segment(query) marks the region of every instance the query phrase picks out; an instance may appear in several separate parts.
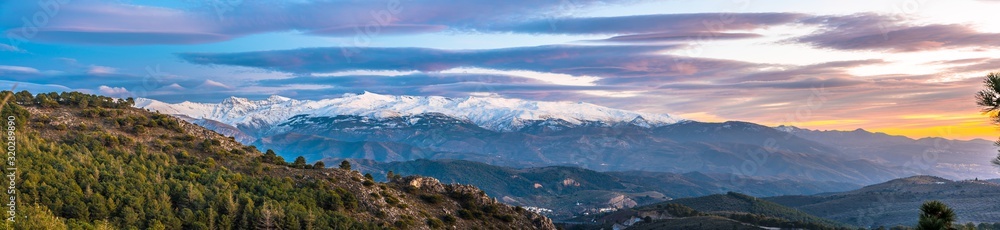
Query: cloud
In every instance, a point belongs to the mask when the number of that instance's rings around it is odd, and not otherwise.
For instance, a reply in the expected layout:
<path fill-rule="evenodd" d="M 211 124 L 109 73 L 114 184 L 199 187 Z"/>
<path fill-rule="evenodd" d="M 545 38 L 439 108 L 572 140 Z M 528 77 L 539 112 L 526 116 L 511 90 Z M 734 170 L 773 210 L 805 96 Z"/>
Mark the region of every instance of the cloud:
<path fill-rule="evenodd" d="M 182 59 L 195 64 L 241 66 L 292 73 L 298 77 L 257 81 L 257 85 L 270 87 L 297 84 L 325 85 L 344 92 L 356 92 L 361 89 L 382 93 L 423 95 L 432 91 L 444 95 L 486 91 L 509 95 L 531 95 L 531 90 L 546 91 L 566 91 L 587 90 L 591 92 L 637 92 L 652 89 L 662 85 L 691 81 L 714 82 L 754 73 L 766 65 L 727 60 L 681 57 L 655 53 L 662 50 L 669 50 L 679 46 L 641 46 L 631 45 L 587 46 L 570 46 L 560 45 L 476 50 L 449 50 L 418 48 L 369 48 L 348 60 L 340 56 L 341 48 L 319 48 L 232 53 L 186 53 L 178 54 Z M 579 97 L 580 92 L 569 92 L 561 95 Z M 782 88 L 796 87 L 793 82 L 787 82 Z M 844 83 L 830 81 L 830 85 L 840 85 Z M 544 94 L 551 98 L 556 93 Z"/>
<path fill-rule="evenodd" d="M 591 7 L 632 3 L 636 0 L 595 0 L 549 1 L 518 0 L 502 1 L 472 0 L 443 4 L 437 0 L 343 1 L 223 1 L 198 7 L 176 8 L 132 4 L 120 1 L 77 0 L 70 4 L 58 5 L 58 11 L 48 17 L 49 21 L 30 36 L 22 31 L 22 17 L 31 17 L 41 9 L 33 2 L 5 2 L 4 16 L 0 16 L 0 28 L 6 28 L 6 32 L 44 42 L 110 45 L 187 44 L 213 43 L 253 34 L 294 31 L 309 35 L 342 37 L 429 33 L 445 31 L 543 34 L 601 34 L 606 35 L 671 34 L 678 36 L 718 33 L 721 39 L 751 38 L 749 34 L 724 34 L 729 31 L 743 31 L 793 23 L 808 15 L 792 13 L 717 13 L 669 14 L 602 17 L 567 17 L 565 9 L 587 9 Z M 623 37 L 619 41 L 630 41 Z"/>
<path fill-rule="evenodd" d="M 190 44 L 222 41 L 230 39 L 230 35 L 219 34 L 219 24 L 210 22 L 206 14 L 162 7 L 135 5 L 118 2 L 94 0 L 77 0 L 70 4 L 59 4 L 59 1 L 52 1 L 55 5 L 47 5 L 42 8 L 35 2 L 12 1 L 4 4 L 6 17 L 0 17 L 0 28 L 7 28 L 6 34 L 13 34 L 32 41 L 64 43 L 119 45 L 166 44 Z M 21 18 L 33 18 L 37 15 L 45 15 L 46 23 L 39 25 L 30 24 L 27 30 Z"/>
<path fill-rule="evenodd" d="M 721 83 L 716 83 L 712 84 L 706 83 L 699 84 L 695 83 L 688 83 L 668 84 L 658 87 L 661 89 L 687 89 L 691 90 L 706 89 L 714 89 L 718 90 L 733 89 L 739 89 L 743 90 L 752 89 L 764 89 L 768 88 L 777 89 L 808 89 L 821 87 L 830 88 L 846 87 L 869 83 L 870 81 L 861 80 L 843 77 L 825 78 L 812 77 L 810 78 L 775 81 L 766 81 L 748 82 L 727 84 Z"/>
<path fill-rule="evenodd" d="M 194 88 L 201 90 L 229 90 L 233 89 L 233 87 L 219 82 L 207 79 L 202 83 L 202 84 Z"/>
<path fill-rule="evenodd" d="M 113 74 L 117 72 L 117 70 L 118 69 L 110 67 L 104 66 L 91 65 L 87 71 L 88 74 L 95 75 L 104 75 Z"/>
<path fill-rule="evenodd" d="M 352 36 L 357 35 L 425 33 L 453 29 L 471 31 L 501 21 L 514 19 L 535 18 L 569 4 L 579 8 L 599 4 L 613 4 L 626 1 L 604 0 L 576 0 L 571 3 L 556 1 L 513 0 L 500 2 L 481 0 L 442 3 L 436 0 L 344 1 L 222 1 L 183 9 L 133 4 L 121 1 L 74 0 L 72 4 L 60 4 L 55 6 L 52 15 L 46 14 L 47 24 L 37 27 L 37 34 L 31 33 L 30 40 L 63 43 L 114 45 L 179 44 L 192 44 L 218 42 L 252 34 L 275 32 L 300 31 L 306 34 L 328 36 Z M 31 18 L 37 12 L 43 12 L 36 2 L 18 1 L 9 1 L 4 4 L 0 18 L 0 28 L 7 28 L 5 32 L 26 35 L 22 30 L 24 17 Z"/>
<path fill-rule="evenodd" d="M 530 71 L 519 70 L 507 71 L 489 69 L 475 68 L 455 68 L 450 70 L 441 71 L 441 73 L 462 74 L 490 74 L 514 76 L 524 78 L 528 78 L 552 84 L 561 85 L 593 86 L 595 81 L 600 80 L 600 78 L 591 76 L 574 76 L 566 74 L 549 73 Z"/>
<path fill-rule="evenodd" d="M 159 88 L 158 90 L 163 91 L 179 91 L 187 89 L 177 83 L 172 83 L 174 84 L 167 85 Z"/>
<path fill-rule="evenodd" d="M 754 38 L 762 37 L 764 35 L 753 33 L 733 33 L 715 32 L 693 33 L 687 32 L 689 33 L 658 33 L 636 34 L 616 36 L 598 41 L 623 42 L 665 42 L 688 41 L 692 41 L 707 38 L 723 40 L 730 40 Z"/>
<path fill-rule="evenodd" d="M 0 74 L 22 74 L 35 75 L 40 74 L 40 71 L 37 69 L 29 67 L 18 66 L 14 66 L 0 65 Z"/>
<path fill-rule="evenodd" d="M 0 79 L 23 82 L 30 82 L 38 84 L 44 84 L 61 85 L 73 89 L 95 89 L 102 85 L 113 86 L 142 86 L 143 77 L 135 75 L 114 72 L 104 68 L 91 69 L 93 68 L 76 69 L 68 71 L 56 71 L 48 70 L 42 71 L 29 67 L 25 67 L 9 68 L 0 66 Z"/>
<path fill-rule="evenodd" d="M 821 29 L 816 33 L 799 37 L 790 41 L 826 48 L 849 50 L 884 50 L 898 52 L 960 48 L 992 47 L 1000 45 L 1000 34 L 979 32 L 968 25 L 948 24 L 916 24 L 904 18 L 865 13 L 850 15 L 819 16 L 799 13 L 700 13 L 637 15 L 602 17 L 574 17 L 560 13 L 568 9 L 588 9 L 592 7 L 634 3 L 630 0 L 603 0 L 545 1 L 518 0 L 498 2 L 482 0 L 472 0 L 459 3 L 437 4 L 437 0 L 379 1 L 346 2 L 342 1 L 245 1 L 225 2 L 197 7 L 175 8 L 131 4 L 120 1 L 78 0 L 72 4 L 58 5 L 58 17 L 51 17 L 29 40 L 43 42 L 108 45 L 193 44 L 220 42 L 254 34 L 294 31 L 309 35 L 346 37 L 355 36 L 370 37 L 380 35 L 431 33 L 444 31 L 486 33 L 564 34 L 573 35 L 612 35 L 604 42 L 675 42 L 704 37 L 719 39 L 746 39 L 763 36 L 748 31 L 786 25 L 818 25 Z M 5 3 L 0 22 L 0 28 L 14 34 L 20 33 L 24 23 L 21 19 L 43 11 L 33 2 L 12 1 Z M 19 51 L 17 47 L 3 44 L 0 50 Z"/>
<path fill-rule="evenodd" d="M 305 34 L 327 36 L 353 36 L 362 33 L 368 33 L 364 30 L 373 31 L 378 31 L 379 34 L 407 34 L 428 33 L 439 32 L 448 29 L 448 26 L 442 25 L 404 25 L 396 24 L 394 25 L 383 25 L 376 27 L 370 27 L 378 29 L 369 29 L 359 25 L 349 26 L 343 26 L 315 29 L 307 32 Z"/>
<path fill-rule="evenodd" d="M 475 50 L 449 50 L 422 48 L 387 48 L 379 47 L 367 48 L 357 54 L 345 57 L 343 53 L 344 49 L 339 47 L 233 53 L 182 53 L 177 55 L 182 59 L 195 64 L 243 66 L 303 74 L 366 70 L 367 71 L 412 71 L 431 72 L 442 71 L 462 67 L 473 67 L 498 70 L 523 70 L 539 72 L 567 74 L 577 76 L 617 77 L 633 75 L 662 74 L 689 74 L 691 70 L 678 68 L 682 63 L 677 61 L 677 57 L 655 53 L 675 48 L 678 46 L 583 46 L 551 45 L 544 46 Z M 690 61 L 692 67 L 698 68 L 702 65 L 725 65 L 731 62 L 717 60 L 692 58 L 684 61 Z"/>
<path fill-rule="evenodd" d="M 22 50 L 17 47 L 6 44 L 0 43 L 0 51 L 4 51 L 13 52 L 23 53 L 27 51 Z"/>
<path fill-rule="evenodd" d="M 536 33 L 561 34 L 635 34 L 658 33 L 685 34 L 715 33 L 738 30 L 750 30 L 764 28 L 771 26 L 793 23 L 808 16 L 804 14 L 788 13 L 696 13 L 694 14 L 672 14 L 642 15 L 607 17 L 569 18 L 560 18 L 544 19 L 498 26 L 487 28 L 492 31 L 505 32 Z"/>
<path fill-rule="evenodd" d="M 819 32 L 794 39 L 795 42 L 806 43 L 817 47 L 847 50 L 880 50 L 896 52 L 908 52 L 957 48 L 995 47 L 1000 45 L 1000 34 L 979 32 L 968 25 L 952 24 L 938 24 L 916 25 L 904 19 L 867 13 L 842 16 L 820 16 L 804 21 L 821 24 L 823 28 Z"/>
<path fill-rule="evenodd" d="M 977 62 L 969 61 L 969 63 L 965 65 L 961 65 L 950 68 L 949 70 L 953 72 L 991 72 L 1000 70 L 1000 58 L 990 58 L 988 59 L 982 59 Z"/>
<path fill-rule="evenodd" d="M 111 97 L 119 98 L 123 98 L 130 97 L 132 96 L 130 92 L 126 89 L 123 87 L 111 87 L 104 85 L 102 85 L 98 87 L 98 92 L 103 95 Z"/>
<path fill-rule="evenodd" d="M 73 58 L 66 58 L 62 57 L 54 59 L 66 65 L 71 67 L 75 67 L 79 66 L 79 61 Z"/>
<path fill-rule="evenodd" d="M 523 84 L 527 83 L 542 84 L 542 82 L 537 80 L 506 75 L 486 74 L 450 74 L 428 73 L 417 73 L 397 76 L 382 76 L 362 75 L 327 77 L 305 76 L 281 79 L 269 79 L 257 81 L 257 84 L 264 86 L 276 86 L 296 84 L 307 84 L 334 85 L 339 87 L 362 88 L 386 86 L 386 87 L 419 86 L 445 84 L 464 83 L 468 82 L 485 83 Z"/>
<path fill-rule="evenodd" d="M 3 87 L 3 90 L 11 90 L 11 87 L 16 84 L 16 88 L 13 88 L 13 91 L 27 90 L 32 93 L 51 92 L 60 92 L 72 90 L 69 88 L 61 85 L 51 84 L 39 84 L 28 82 L 10 81 L 4 80 L 0 80 L 0 87 Z"/>
<path fill-rule="evenodd" d="M 883 60 L 879 59 L 868 59 L 864 60 L 858 60 L 836 61 L 800 66 L 775 66 L 766 70 L 762 70 L 744 75 L 738 75 L 723 81 L 729 83 L 753 82 L 770 81 L 786 81 L 796 79 L 801 79 L 823 77 L 853 77 L 847 72 L 852 68 L 868 65 L 887 63 Z"/>
<path fill-rule="evenodd" d="M 194 44 L 216 42 L 228 40 L 232 38 L 231 36 L 207 32 L 187 31 L 151 31 L 127 29 L 113 29 L 101 30 L 61 27 L 63 28 L 43 28 L 39 30 L 38 35 L 34 38 L 42 41 L 60 43 L 93 44 L 102 45 L 136 45 L 159 44 Z"/>
<path fill-rule="evenodd" d="M 294 93 L 299 96 L 317 99 L 326 96 L 334 96 L 344 93 L 356 93 L 367 91 L 386 94 L 403 95 L 467 96 L 473 94 L 489 93 L 508 96 L 515 93 L 529 93 L 535 91 L 564 91 L 569 92 L 586 89 L 591 90 L 605 90 L 622 89 L 620 87 L 578 85 L 570 84 L 556 84 L 538 79 L 503 74 L 470 72 L 472 73 L 416 73 L 394 76 L 362 75 L 322 77 L 316 76 L 304 76 L 281 79 L 259 80 L 253 85 L 263 87 L 285 87 L 298 86 L 297 89 L 287 91 L 281 93 Z M 303 85 L 316 86 L 314 90 L 301 90 Z"/>

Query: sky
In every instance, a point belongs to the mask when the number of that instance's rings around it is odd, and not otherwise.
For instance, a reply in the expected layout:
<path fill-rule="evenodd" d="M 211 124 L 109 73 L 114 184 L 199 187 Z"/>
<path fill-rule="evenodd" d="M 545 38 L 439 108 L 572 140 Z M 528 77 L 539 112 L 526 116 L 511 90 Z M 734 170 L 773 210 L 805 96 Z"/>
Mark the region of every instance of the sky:
<path fill-rule="evenodd" d="M 1000 1 L 868 0 L 811 1 L 689 0 L 519 0 L 497 1 L 475 0 L 300 0 L 278 1 L 225 0 L 42 0 L 36 1 L 0 0 L 0 88 L 37 92 L 78 91 L 117 97 L 144 97 L 169 102 L 217 102 L 231 96 L 261 99 L 273 94 L 299 99 L 322 99 L 363 92 L 398 95 L 482 96 L 551 101 L 580 101 L 616 108 L 667 114 L 697 121 L 740 120 L 775 126 L 788 125 L 821 130 L 867 130 L 917 138 L 935 136 L 959 139 L 995 139 L 1000 133 L 976 107 L 974 97 L 987 73 L 1000 70 L 1000 21 L 991 16 L 1000 8 Z"/>

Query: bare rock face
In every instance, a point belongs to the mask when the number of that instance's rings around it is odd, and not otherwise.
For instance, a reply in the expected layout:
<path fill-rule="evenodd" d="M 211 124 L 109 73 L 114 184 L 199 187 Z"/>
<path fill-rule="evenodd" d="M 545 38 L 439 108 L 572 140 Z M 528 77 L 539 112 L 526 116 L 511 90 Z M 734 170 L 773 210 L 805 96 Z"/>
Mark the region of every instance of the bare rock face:
<path fill-rule="evenodd" d="M 429 177 L 413 176 L 409 176 L 404 178 L 403 178 L 401 182 L 410 186 L 414 189 L 430 192 L 437 193 L 441 193 L 445 191 L 444 185 L 440 183 L 440 181 L 434 178 Z"/>

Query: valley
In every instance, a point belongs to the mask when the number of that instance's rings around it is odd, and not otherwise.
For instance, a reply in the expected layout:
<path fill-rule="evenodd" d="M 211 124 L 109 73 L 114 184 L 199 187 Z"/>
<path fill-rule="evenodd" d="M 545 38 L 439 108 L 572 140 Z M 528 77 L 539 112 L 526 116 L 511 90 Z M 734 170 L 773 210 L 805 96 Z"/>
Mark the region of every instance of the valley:
<path fill-rule="evenodd" d="M 608 212 L 577 217 L 561 223 L 566 229 L 598 229 L 616 224 L 629 229 L 655 229 L 667 226 L 701 224 L 700 226 L 717 226 L 762 229 L 766 227 L 802 227 L 806 229 L 874 229 L 905 228 L 916 225 L 921 203 L 928 200 L 941 200 L 954 209 L 957 219 L 955 223 L 965 224 L 970 223 L 983 229 L 1000 229 L 999 203 L 995 199 L 1000 196 L 1000 184 L 977 180 L 953 181 L 931 176 L 914 176 L 880 183 L 849 191 L 807 195 L 793 195 L 766 197 L 756 197 L 733 192 L 688 198 L 683 198 Z"/>
<path fill-rule="evenodd" d="M 655 203 L 679 198 L 703 196 L 731 191 L 739 191 L 756 196 L 770 196 L 795 194 L 804 195 L 835 191 L 845 191 L 862 186 L 854 184 L 831 182 L 779 180 L 767 180 L 747 178 L 734 178 L 729 174 L 708 175 L 695 172 L 683 174 L 656 172 L 599 172 L 575 167 L 557 166 L 534 168 L 511 168 L 461 160 L 421 160 L 383 163 L 370 160 L 350 160 L 363 172 L 370 173 L 378 178 L 383 178 L 390 171 L 398 175 L 419 175 L 437 178 L 443 182 L 474 185 L 482 189 L 489 195 L 509 204 L 553 210 L 544 214 L 556 219 L 573 217 Z"/>

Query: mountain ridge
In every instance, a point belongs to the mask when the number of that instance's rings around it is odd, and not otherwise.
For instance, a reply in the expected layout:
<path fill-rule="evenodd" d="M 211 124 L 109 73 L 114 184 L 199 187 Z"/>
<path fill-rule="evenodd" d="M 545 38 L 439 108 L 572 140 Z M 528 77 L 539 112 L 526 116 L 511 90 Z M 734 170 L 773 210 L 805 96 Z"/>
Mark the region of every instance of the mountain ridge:
<path fill-rule="evenodd" d="M 954 210 L 957 216 L 956 223 L 977 222 L 992 222 L 1000 218 L 1000 203 L 996 202 L 1000 194 L 1000 184 L 994 182 L 976 179 L 970 180 L 950 180 L 934 176 L 919 175 L 909 177 L 899 178 L 849 191 L 802 196 L 779 196 L 762 198 L 785 206 L 792 207 L 813 215 L 857 226 L 888 226 L 905 225 L 910 226 L 916 224 L 921 204 L 930 200 L 942 201 Z"/>
<path fill-rule="evenodd" d="M 543 101 L 471 96 L 463 98 L 453 98 L 434 96 L 383 95 L 365 91 L 363 94 L 345 94 L 341 97 L 318 100 L 299 100 L 273 95 L 263 100 L 251 100 L 244 98 L 230 97 L 219 103 L 208 103 L 184 102 L 172 104 L 145 98 L 136 99 L 136 107 L 172 114 L 182 114 L 198 119 L 211 119 L 234 126 L 246 125 L 251 126 L 266 124 L 275 124 L 294 116 L 303 114 L 316 117 L 325 117 L 341 115 L 354 115 L 375 118 L 382 118 L 431 113 L 440 113 L 469 121 L 484 128 L 496 131 L 512 131 L 524 127 L 529 121 L 561 120 L 577 126 L 592 120 L 611 124 L 622 123 L 633 123 L 638 125 L 653 126 L 675 123 L 682 120 L 665 114 L 646 113 L 610 108 L 583 102 Z"/>
<path fill-rule="evenodd" d="M 915 138 L 903 135 L 899 135 L 886 133 L 882 132 L 874 132 L 867 130 L 863 128 L 857 128 L 853 130 L 823 130 L 817 129 L 803 128 L 791 125 L 779 125 L 772 128 L 780 131 L 792 133 L 799 132 L 810 132 L 833 133 L 867 133 L 873 135 L 896 138 L 903 138 L 912 140 L 916 141 L 941 139 L 953 141 L 958 141 L 975 142 L 984 141 L 993 142 L 988 140 L 980 138 L 975 138 L 967 140 L 955 139 L 951 139 L 939 137 L 925 137 Z"/>
<path fill-rule="evenodd" d="M 892 166 L 908 168 L 920 174 L 941 176 L 952 180 L 968 178 L 993 178 L 1000 177 L 1000 173 L 989 161 L 995 157 L 997 149 L 993 142 L 981 139 L 965 140 L 956 140 L 937 137 L 913 138 L 858 129 L 847 131 L 828 130 L 822 131 L 798 128 L 793 126 L 781 126 L 774 128 L 805 139 L 826 144 L 840 151 L 840 156 L 846 159 L 864 159 Z"/>

